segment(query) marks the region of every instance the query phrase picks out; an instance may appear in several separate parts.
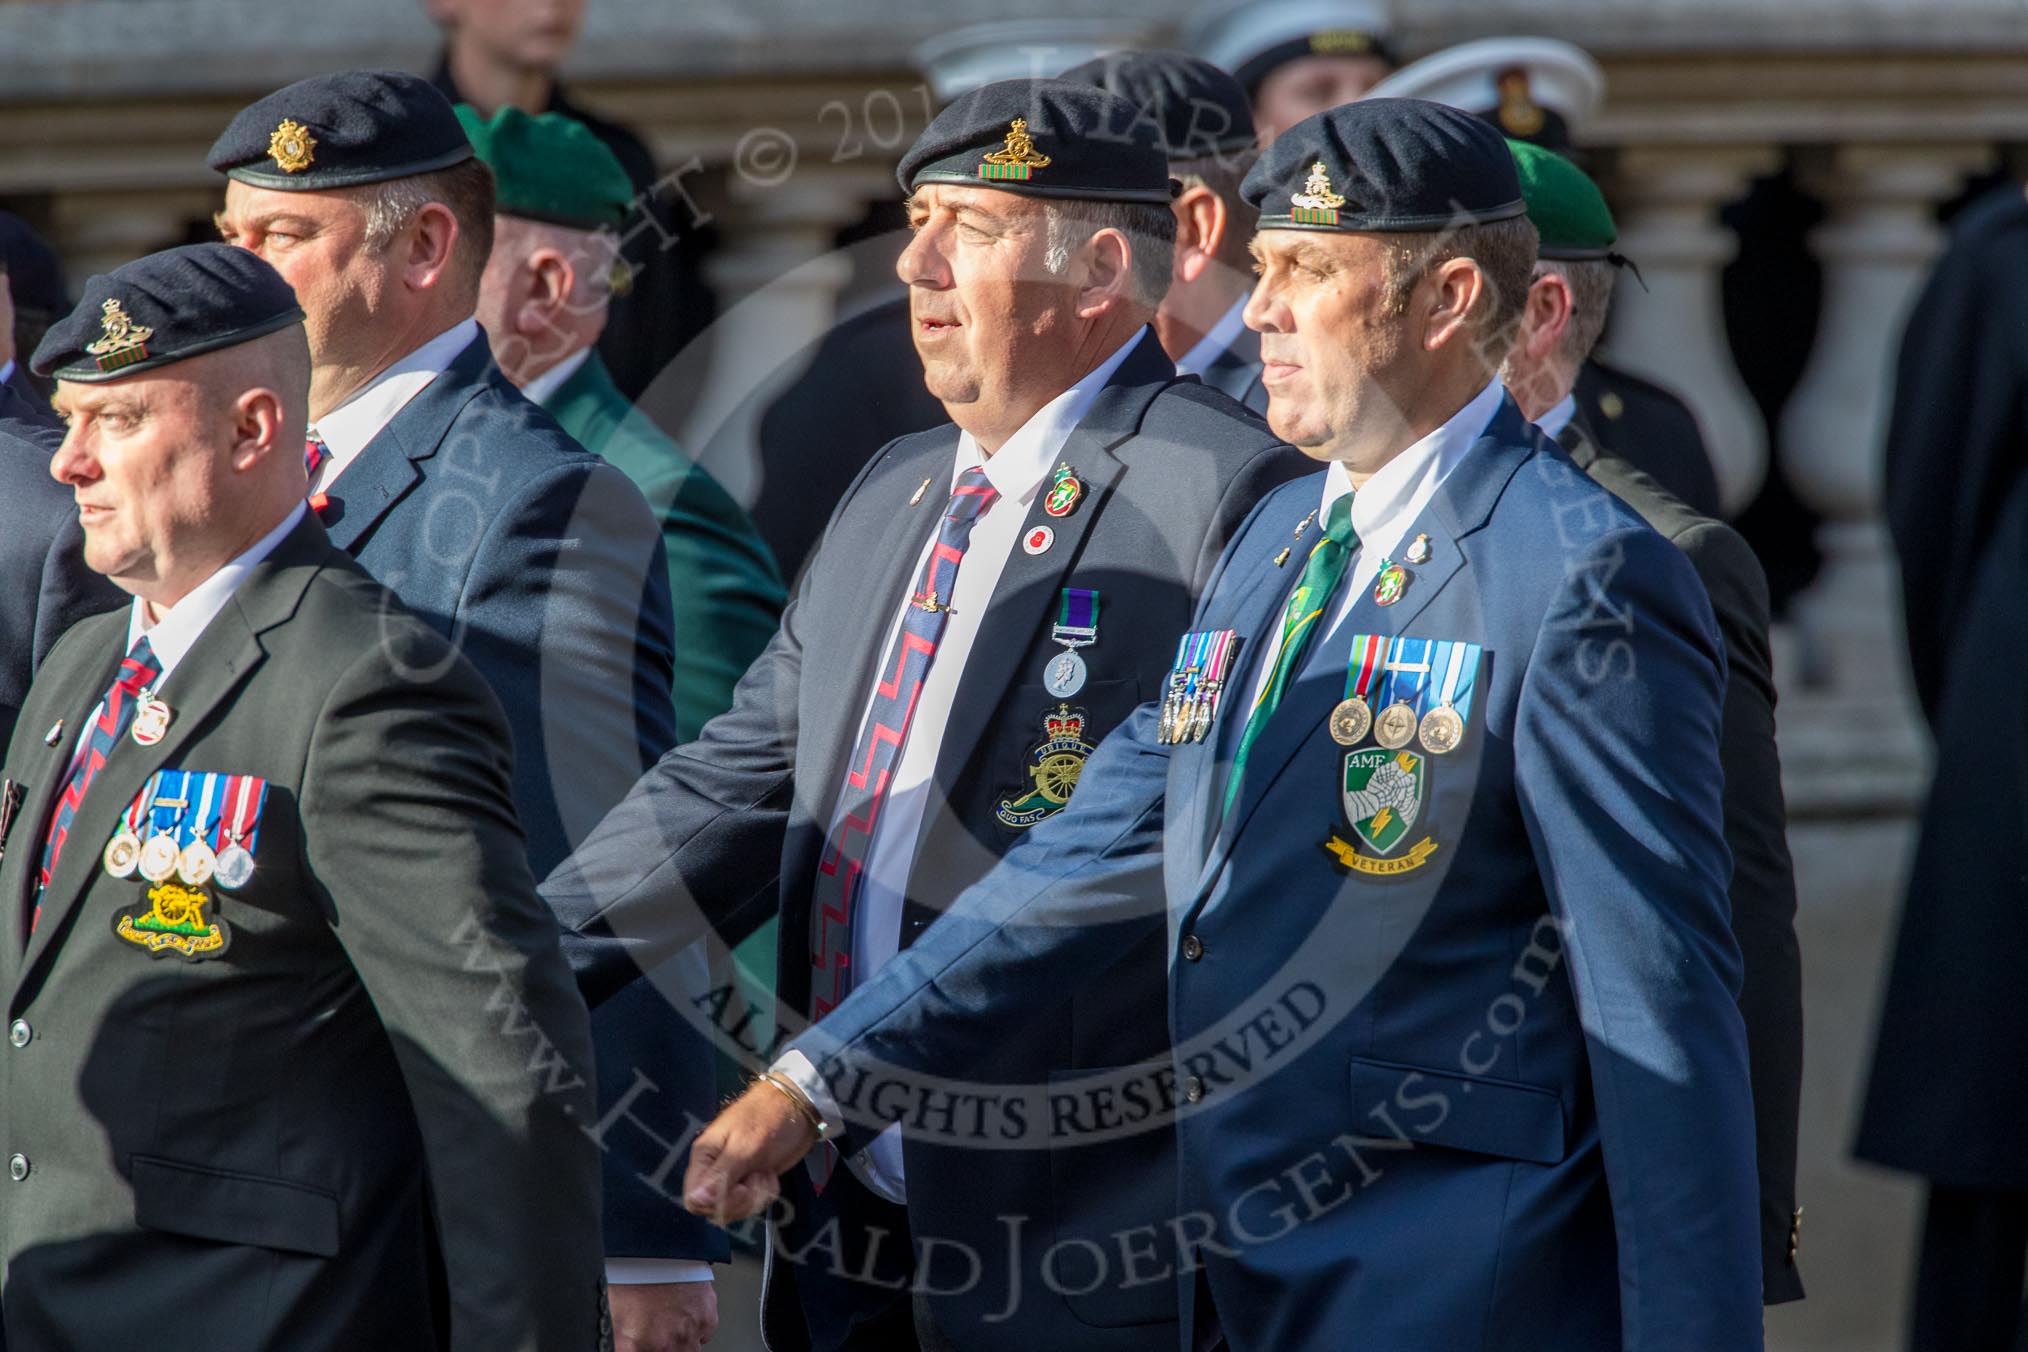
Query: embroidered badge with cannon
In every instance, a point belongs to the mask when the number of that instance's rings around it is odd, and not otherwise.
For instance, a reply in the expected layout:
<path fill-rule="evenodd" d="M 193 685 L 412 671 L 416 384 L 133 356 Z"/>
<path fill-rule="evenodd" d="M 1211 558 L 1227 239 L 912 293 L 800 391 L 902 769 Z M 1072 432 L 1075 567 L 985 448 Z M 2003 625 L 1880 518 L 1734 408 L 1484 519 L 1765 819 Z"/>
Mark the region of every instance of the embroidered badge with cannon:
<path fill-rule="evenodd" d="M 113 878 L 139 877 L 145 885 L 146 909 L 125 909 L 114 919 L 114 934 L 153 955 L 173 955 L 193 960 L 217 957 L 231 945 L 231 928 L 219 911 L 218 892 L 243 889 L 255 875 L 254 853 L 267 792 L 264 778 L 226 773 L 162 769 L 153 774 L 124 813 L 102 856 L 103 867 Z"/>

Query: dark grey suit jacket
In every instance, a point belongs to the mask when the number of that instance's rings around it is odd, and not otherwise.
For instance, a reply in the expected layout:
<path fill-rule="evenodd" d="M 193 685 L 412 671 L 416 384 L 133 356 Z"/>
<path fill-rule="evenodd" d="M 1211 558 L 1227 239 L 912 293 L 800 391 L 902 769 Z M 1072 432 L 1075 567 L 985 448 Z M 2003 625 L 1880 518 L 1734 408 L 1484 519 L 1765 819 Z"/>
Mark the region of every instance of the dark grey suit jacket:
<path fill-rule="evenodd" d="M 1764 574 L 1751 549 L 1731 527 L 1695 511 L 1629 461 L 1600 449 L 1580 416 L 1557 439 L 1587 474 L 1627 504 L 1686 555 L 1707 590 L 1726 650 L 1721 756 L 1725 777 L 1724 835 L 1733 858 L 1732 923 L 1745 963 L 1740 1003 L 1747 1033 L 1755 1107 L 1764 1301 L 1771 1304 L 1801 1299 L 1804 1294 L 1791 1244 L 1796 1222 L 1795 1177 L 1803 1041 L 1800 960 L 1795 928 L 1796 894 L 1785 831 L 1786 818 L 1774 719 L 1775 694 L 1769 645 L 1769 598 Z"/>
<path fill-rule="evenodd" d="M 771 915 L 781 916 L 778 997 L 785 1021 L 799 1025 L 810 1004 L 812 886 L 887 632 L 947 496 L 960 433 L 951 425 L 897 440 L 875 456 L 844 495 L 771 644 L 739 684 L 732 709 L 661 761 L 543 888 L 554 909 L 577 932 L 565 949 L 596 1000 L 697 936 L 708 922 L 733 939 Z M 933 800 L 918 834 L 902 940 L 910 942 L 1026 833 L 1002 823 L 996 806 L 1027 792 L 1044 716 L 1060 704 L 1041 685 L 1062 587 L 1096 589 L 1102 598 L 1098 641 L 1084 650 L 1090 680 L 1069 703 L 1087 715 L 1082 739 L 1094 745 L 1160 689 L 1176 644 L 1229 536 L 1267 490 L 1315 467 L 1223 396 L 1177 374 L 1147 331 L 1066 443 L 1060 458 L 1080 475 L 1087 493 L 1070 516 L 1048 518 L 1039 493 L 1023 531 L 1049 524 L 1056 538 L 1046 553 L 1011 553 L 964 670 L 936 762 Z M 985 1256 L 979 1280 L 960 1291 L 941 1275 L 930 1298 L 937 1320 L 967 1352 L 1030 1352 L 1040 1347 L 1169 1352 L 1176 1337 L 1171 1283 L 1110 1281 L 1074 1296 L 1034 1287 L 1044 1249 L 1069 1236 L 1094 1242 L 1168 1212 L 1176 1164 L 1155 1135 L 1078 1150 L 978 1150 L 923 1134 L 906 1139 L 910 1226 L 918 1245 L 931 1237 Z M 1160 934 L 1122 947 L 1104 978 L 1072 991 L 977 1071 L 980 1080 L 1036 1086 L 1059 1074 L 1159 1059 L 1166 1053 L 1166 957 Z M 780 1352 L 801 1337 L 779 1299 L 788 1282 L 770 1281 L 769 1340 Z M 990 1318 L 1009 1304 L 1009 1271 L 1029 1273 L 1015 1318 Z M 811 1204 L 799 1170 L 787 1180 L 801 1219 Z M 1034 1218 L 1011 1238 L 999 1214 Z M 747 1036 L 738 1011 L 720 1008 L 721 1022 Z"/>
<path fill-rule="evenodd" d="M 174 715 L 159 744 L 116 743 L 81 805 L 31 934 L 32 890 L 56 796 L 80 734 L 127 647 L 125 612 L 80 623 L 54 650 L 33 687 L 4 775 L 22 796 L 0 857 L 0 987 L 12 1033 L 0 1059 L 0 1152 L 18 1160 L 0 1214 L 1 1300 L 10 1352 L 68 1347 L 323 1352 L 596 1348 L 600 1340 L 599 1152 L 583 1132 L 593 1094 L 573 1070 L 591 1055 L 586 1013 L 557 950 L 556 925 L 537 898 L 510 795 L 509 729 L 482 679 L 305 519 L 250 575 L 160 688 Z M 148 910 L 147 883 L 106 873 L 100 851 L 149 775 L 160 767 L 264 776 L 270 785 L 249 885 L 209 901 L 204 916 L 230 925 L 230 947 L 206 960 L 153 955 L 115 934 L 118 917 Z M 61 717 L 67 734 L 52 747 L 38 733 Z"/>
<path fill-rule="evenodd" d="M 61 422 L 9 382 L 0 382 L 0 691 L 0 750 L 5 748 L 35 671 L 58 639 L 77 619 L 122 605 L 126 597 L 82 562 L 83 541 L 72 492 L 49 477 L 50 457 L 63 438 Z"/>
<path fill-rule="evenodd" d="M 1234 343 L 1200 375 L 1204 383 L 1221 391 L 1254 412 L 1265 416 L 1269 400 L 1261 379 L 1263 366 L 1260 354 L 1260 334 L 1249 328 L 1243 328 Z"/>

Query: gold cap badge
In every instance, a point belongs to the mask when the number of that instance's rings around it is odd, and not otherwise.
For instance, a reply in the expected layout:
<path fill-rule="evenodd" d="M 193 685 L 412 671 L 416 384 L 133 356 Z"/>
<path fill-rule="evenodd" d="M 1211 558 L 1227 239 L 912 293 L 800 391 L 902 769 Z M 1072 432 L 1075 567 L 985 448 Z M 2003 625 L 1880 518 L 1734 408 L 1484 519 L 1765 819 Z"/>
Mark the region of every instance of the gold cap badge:
<path fill-rule="evenodd" d="M 1502 72 L 1496 80 L 1499 97 L 1498 118 L 1504 130 L 1510 135 L 1524 138 L 1541 133 L 1546 121 L 1545 114 L 1533 99 L 1529 75 L 1525 69 L 1516 67 Z"/>
<path fill-rule="evenodd" d="M 152 327 L 134 324 L 117 298 L 108 298 L 102 305 L 102 337 L 86 346 L 86 353 L 96 358 L 96 364 L 101 371 L 111 371 L 147 359 L 146 341 L 153 335 Z"/>
<path fill-rule="evenodd" d="M 280 169 L 287 173 L 298 173 L 313 164 L 316 141 L 305 126 L 291 119 L 284 119 L 271 135 L 268 153 Z"/>
<path fill-rule="evenodd" d="M 1047 167 L 1052 163 L 1051 158 L 1038 152 L 1028 131 L 1025 119 L 1017 118 L 1012 121 L 1003 149 L 987 153 L 978 171 L 979 178 L 991 181 L 1024 181 L 1030 178 L 1034 169 Z"/>
<path fill-rule="evenodd" d="M 1291 195 L 1291 219 L 1297 223 L 1334 225 L 1338 223 L 1337 210 L 1345 205 L 1345 199 L 1333 191 L 1326 164 L 1321 160 L 1314 162 L 1302 190 Z"/>
<path fill-rule="evenodd" d="M 1370 53 L 1373 47 L 1373 39 L 1367 33 L 1355 30 L 1334 30 L 1313 34 L 1308 41 L 1311 53 L 1323 55 L 1362 55 Z"/>

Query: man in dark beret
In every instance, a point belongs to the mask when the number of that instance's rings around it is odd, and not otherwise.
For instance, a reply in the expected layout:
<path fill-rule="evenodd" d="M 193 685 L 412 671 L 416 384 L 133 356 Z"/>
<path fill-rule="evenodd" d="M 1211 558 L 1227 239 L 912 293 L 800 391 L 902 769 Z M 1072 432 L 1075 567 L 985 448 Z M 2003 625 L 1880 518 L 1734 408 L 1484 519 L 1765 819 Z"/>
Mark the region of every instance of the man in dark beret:
<path fill-rule="evenodd" d="M 1178 223 L 1171 285 L 1156 318 L 1156 332 L 1181 374 L 1195 375 L 1260 413 L 1268 399 L 1260 382 L 1259 337 L 1243 325 L 1243 310 L 1254 279 L 1248 249 L 1256 215 L 1239 190 L 1257 155 L 1254 121 L 1244 90 L 1234 78 L 1210 63 L 1177 51 L 1129 52 L 1101 56 L 1065 72 L 1062 78 L 1109 90 L 1133 103 L 1160 134 L 1170 160 L 1170 174 L 1183 185 L 1172 207 Z"/>
<path fill-rule="evenodd" d="M 509 105 L 487 119 L 462 104 L 457 113 L 497 182 L 493 247 L 480 288 L 478 315 L 502 371 L 582 444 L 634 480 L 660 519 L 677 632 L 686 639 L 676 650 L 674 705 L 678 739 L 687 740 L 730 705 L 735 683 L 774 635 L 784 597 L 772 560 L 738 504 L 618 391 L 595 344 L 608 321 L 611 269 L 633 191 L 619 162 L 585 126 L 553 112 L 531 116 Z M 616 1335 L 631 1352 L 693 1347 L 710 1338 L 717 1318 L 711 1264 L 728 1259 L 726 1235 L 651 1186 L 668 1148 L 644 1132 L 614 1136 L 604 1159 L 606 1248 Z M 712 1047 L 684 1021 L 672 1015 L 661 987 L 705 984 L 703 953 L 693 950 L 601 1006 L 592 1019 L 603 1103 L 620 1103 L 634 1083 L 635 1067 L 658 1066 L 667 1074 L 660 1139 L 681 1136 L 685 1114 L 707 1116 L 715 1100 Z"/>
<path fill-rule="evenodd" d="M 950 900 L 1073 800 L 1086 754 L 1159 685 L 1170 648 L 1226 539 L 1263 493 L 1301 469 L 1300 460 L 1228 396 L 1178 377 L 1150 326 L 1171 279 L 1172 189 L 1166 148 L 1133 106 L 1086 84 L 1017 79 L 962 96 L 933 122 L 899 165 L 915 238 L 898 261 L 924 377 L 953 423 L 888 444 L 839 502 L 774 642 L 741 682 L 731 711 L 662 762 L 544 889 L 579 930 L 571 956 L 594 999 L 714 925 L 728 941 L 779 914 L 778 1018 L 793 1027 L 820 1016 L 921 939 Z M 895 1106 L 844 1155 L 827 1151 L 790 1181 L 793 1212 L 778 1217 L 764 1325 L 773 1348 L 1170 1349 L 1176 1338 L 1174 1287 L 1121 1272 L 1056 1280 L 1052 1250 L 1136 1227 L 1167 1199 L 1176 1167 L 1165 1131 L 1088 1144 L 1052 1140 L 1046 1112 L 1025 1110 L 1051 1083 L 1164 1056 L 1163 951 L 1158 934 L 1114 947 L 1102 980 L 1065 984 L 1038 973 L 1036 1015 L 998 1043 L 978 1095 L 946 1095 L 920 1116 Z M 800 1061 L 758 1092 L 807 1103 L 828 1093 L 811 1065 Z M 720 1001 L 719 1023 L 732 1030 L 758 1020 Z M 744 1044 L 765 1068 L 775 1048 L 747 1033 Z"/>
<path fill-rule="evenodd" d="M 1089 984 L 1134 931 L 1121 899 L 1159 878 L 1169 906 L 1139 921 L 1169 953 L 1171 1059 L 1094 1095 L 1051 1094 L 1064 1124 L 1104 1102 L 1117 1128 L 1133 1092 L 1166 1089 L 1177 1108 L 1177 1190 L 1142 1218 L 1179 1240 L 1179 1262 L 1135 1262 L 1142 1236 L 1122 1232 L 1107 1259 L 1186 1298 L 1182 1349 L 1565 1352 L 1761 1347 L 1752 1104 L 1727 901 L 1719 742 L 1723 659 L 1708 600 L 1685 558 L 1529 425 L 1496 379 L 1535 267 L 1536 239 L 1505 142 L 1477 118 L 1420 100 L 1374 100 L 1334 109 L 1281 135 L 1248 176 L 1261 276 L 1246 317 L 1262 333 L 1271 426 L 1329 469 L 1270 493 L 1228 549 L 1154 700 L 1099 746 L 1071 809 L 1033 833 L 917 943 L 790 1046 L 857 1102 L 892 1100 L 966 1077 L 1056 992 Z M 865 1115 L 802 1104 L 772 1082 L 744 1096 L 697 1138 L 685 1192 L 693 1207 L 734 1216 L 758 1206 L 817 1140 L 858 1142 Z"/>
<path fill-rule="evenodd" d="M 1573 394 L 1576 377 L 1605 322 L 1619 260 L 1613 218 L 1596 184 L 1573 162 L 1541 146 L 1510 139 L 1530 217 L 1540 235 L 1539 260 L 1516 337 L 1501 376 L 1524 415 L 1565 448 L 1577 465 L 1634 509 L 1689 558 L 1712 603 L 1726 655 L 1721 751 L 1725 777 L 1724 832 L 1732 858 L 1731 923 L 1743 957 L 1741 1004 L 1751 1064 L 1759 1184 L 1763 1298 L 1769 1305 L 1803 1298 L 1797 1263 L 1800 1219 L 1795 1182 L 1803 1045 L 1800 956 L 1795 928 L 1796 899 L 1776 738 L 1768 589 L 1760 563 L 1744 540 L 1727 525 L 1695 511 L 1625 458 L 1601 449 Z"/>
<path fill-rule="evenodd" d="M 88 282 L 80 306 L 50 330 L 34 357 L 70 427 L 49 469 L 81 506 L 86 560 L 133 600 L 71 629 L 37 674 L 0 783 L 0 990 L 6 991 L 9 1052 L 0 1062 L 0 1146 L 12 1182 L 0 1219 L 5 1344 L 15 1352 L 71 1348 L 545 1351 L 601 1345 L 597 1160 L 589 1086 L 569 1071 L 590 1057 L 586 1017 L 529 870 L 510 795 L 508 728 L 482 677 L 338 548 L 305 504 L 302 451 L 312 370 L 302 311 L 281 275 L 248 252 L 208 243 L 149 256 Z"/>

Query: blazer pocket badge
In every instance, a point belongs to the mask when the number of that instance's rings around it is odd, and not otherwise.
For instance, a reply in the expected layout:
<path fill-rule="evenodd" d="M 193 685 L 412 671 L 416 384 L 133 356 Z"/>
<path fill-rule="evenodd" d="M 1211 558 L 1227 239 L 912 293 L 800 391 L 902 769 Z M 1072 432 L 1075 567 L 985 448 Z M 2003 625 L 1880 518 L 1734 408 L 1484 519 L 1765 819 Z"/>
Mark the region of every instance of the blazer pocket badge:
<path fill-rule="evenodd" d="M 1061 704 L 1043 717 L 1045 738 L 1030 750 L 1028 771 L 1032 784 L 1026 793 L 1018 789 L 1001 801 L 994 814 L 1003 825 L 1013 829 L 1026 829 L 1061 810 L 1068 803 L 1081 775 L 1086 760 L 1096 748 L 1083 739 L 1088 720 L 1086 711 Z"/>
<path fill-rule="evenodd" d="M 147 911 L 121 913 L 113 923 L 116 935 L 154 955 L 171 954 L 193 960 L 218 956 L 229 948 L 231 927 L 218 913 L 218 890 L 238 890 L 250 883 L 255 873 L 254 852 L 268 785 L 263 778 L 229 773 L 162 769 L 153 774 L 124 813 L 102 856 L 107 874 L 122 879 L 138 874 L 146 885 Z"/>

